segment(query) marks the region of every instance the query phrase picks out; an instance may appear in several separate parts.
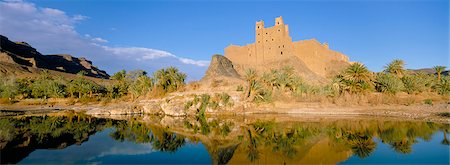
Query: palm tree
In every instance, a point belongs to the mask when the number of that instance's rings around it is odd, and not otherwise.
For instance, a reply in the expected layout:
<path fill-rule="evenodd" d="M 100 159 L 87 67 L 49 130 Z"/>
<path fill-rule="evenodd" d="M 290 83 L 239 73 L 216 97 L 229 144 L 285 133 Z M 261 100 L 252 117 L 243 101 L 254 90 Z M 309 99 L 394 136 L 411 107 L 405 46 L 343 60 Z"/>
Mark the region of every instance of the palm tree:
<path fill-rule="evenodd" d="M 176 68 L 174 67 L 170 67 L 165 71 L 169 74 L 168 75 L 172 82 L 172 88 L 174 88 L 174 90 L 178 90 L 180 87 L 184 86 L 185 83 L 184 82 L 187 76 L 186 74 L 179 72 L 180 71 Z"/>
<path fill-rule="evenodd" d="M 185 80 L 187 76 L 186 74 L 179 72 L 178 68 L 173 67 L 169 67 L 165 69 L 156 70 L 158 71 L 154 72 L 155 87 L 159 87 L 161 88 L 166 92 L 171 92 L 179 89 L 185 85 Z"/>
<path fill-rule="evenodd" d="M 404 68 L 405 62 L 402 60 L 396 59 L 394 60 L 386 66 L 385 67 L 384 73 L 385 72 L 390 73 L 396 75 L 397 77 L 401 77 L 405 74 L 405 70 Z"/>
<path fill-rule="evenodd" d="M 352 93 L 361 92 L 365 91 L 373 86 L 371 80 L 373 75 L 372 74 L 367 68 L 367 67 L 360 63 L 354 63 L 349 66 L 349 67 L 345 69 L 343 75 L 342 74 L 343 82 L 344 83 L 346 84 L 345 89 Z"/>
<path fill-rule="evenodd" d="M 112 76 L 110 77 L 111 79 L 120 81 L 124 80 L 126 75 L 126 71 L 124 70 L 120 70 L 122 71 L 117 72 Z"/>
<path fill-rule="evenodd" d="M 360 63 L 352 63 L 344 72 L 344 78 L 351 81 L 360 82 L 370 82 L 371 78 L 372 78 L 372 74 L 367 68 L 367 67 Z"/>
<path fill-rule="evenodd" d="M 247 97 L 250 97 L 252 93 L 255 89 L 257 74 L 255 70 L 250 68 L 251 69 L 247 69 L 244 77 L 248 84 L 248 88 Z"/>
<path fill-rule="evenodd" d="M 446 68 L 446 66 L 434 66 L 433 68 L 437 74 L 438 75 L 438 79 L 440 82 L 441 78 L 441 74 Z"/>

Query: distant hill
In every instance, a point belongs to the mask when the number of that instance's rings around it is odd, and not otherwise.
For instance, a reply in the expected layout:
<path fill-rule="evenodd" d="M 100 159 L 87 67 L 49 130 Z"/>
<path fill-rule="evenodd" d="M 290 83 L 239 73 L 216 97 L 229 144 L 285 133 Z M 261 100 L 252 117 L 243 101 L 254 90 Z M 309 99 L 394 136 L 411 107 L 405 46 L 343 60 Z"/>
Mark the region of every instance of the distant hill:
<path fill-rule="evenodd" d="M 425 72 L 423 73 L 431 74 L 435 74 L 437 75 L 433 68 L 424 68 L 420 69 L 407 69 L 410 71 L 414 73 Z M 441 74 L 441 75 L 445 75 L 446 76 L 450 75 L 450 70 L 445 70 L 447 71 L 443 71 Z"/>
<path fill-rule="evenodd" d="M 15 42 L 11 41 L 6 37 L 0 34 L 0 75 L 14 75 L 29 74 L 38 73 L 40 69 L 45 69 L 62 72 L 74 74 L 78 73 L 81 71 L 85 71 L 87 76 L 105 79 L 109 79 L 109 75 L 105 71 L 101 70 L 96 67 L 92 65 L 92 62 L 84 58 L 79 58 L 66 54 L 44 55 L 40 53 L 34 48 L 25 42 Z"/>

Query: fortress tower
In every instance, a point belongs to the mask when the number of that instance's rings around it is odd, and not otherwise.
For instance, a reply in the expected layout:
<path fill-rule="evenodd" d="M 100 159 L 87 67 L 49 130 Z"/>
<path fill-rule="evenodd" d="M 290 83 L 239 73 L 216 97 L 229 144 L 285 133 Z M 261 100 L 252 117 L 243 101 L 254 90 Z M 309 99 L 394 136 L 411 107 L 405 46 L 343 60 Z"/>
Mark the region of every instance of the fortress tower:
<path fill-rule="evenodd" d="M 306 65 L 306 70 L 308 69 L 323 77 L 327 75 L 327 70 L 331 69 L 331 66 L 327 66 L 330 62 L 341 61 L 348 63 L 348 57 L 340 53 L 328 49 L 328 44 L 322 44 L 315 40 L 309 40 L 293 42 L 289 34 L 289 30 L 288 25 L 284 24 L 282 16 L 275 18 L 274 26 L 266 28 L 263 20 L 256 22 L 255 27 L 255 43 L 244 46 L 231 45 L 225 48 L 225 56 L 232 61 L 239 73 L 243 73 L 246 68 L 253 68 L 259 70 L 266 70 L 287 65 L 286 62 L 291 62 L 295 64 L 299 64 Z"/>

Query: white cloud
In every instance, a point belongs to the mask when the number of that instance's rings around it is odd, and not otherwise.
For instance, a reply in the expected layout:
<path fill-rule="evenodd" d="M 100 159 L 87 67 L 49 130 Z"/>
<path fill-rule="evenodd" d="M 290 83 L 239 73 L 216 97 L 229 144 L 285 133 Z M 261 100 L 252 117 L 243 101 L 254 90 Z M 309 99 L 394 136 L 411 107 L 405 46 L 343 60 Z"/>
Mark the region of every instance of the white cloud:
<path fill-rule="evenodd" d="M 96 45 L 101 47 L 105 50 L 110 52 L 113 54 L 124 57 L 129 58 L 133 58 L 137 61 L 143 61 L 166 57 L 172 57 L 185 64 L 194 65 L 201 67 L 204 67 L 209 65 L 209 61 L 199 60 L 195 60 L 187 58 L 179 57 L 171 53 L 166 51 L 147 48 L 139 47 L 111 47 L 98 45 Z"/>
<path fill-rule="evenodd" d="M 115 47 L 101 46 L 104 50 L 108 51 L 116 55 L 129 57 L 133 57 L 137 60 L 147 60 L 164 57 L 175 57 L 175 55 L 165 51 L 157 50 L 148 48 L 136 47 Z"/>
<path fill-rule="evenodd" d="M 71 16 L 62 10 L 50 8 L 44 8 L 36 6 L 35 4 L 23 1 L 0 1 L 0 34 L 7 36 L 10 40 L 17 41 L 25 41 L 29 43 L 39 51 L 44 54 L 48 54 L 67 53 L 79 57 L 83 56 L 93 61 L 94 65 L 97 65 L 100 69 L 104 69 L 111 74 L 122 69 L 130 70 L 135 69 L 143 69 L 150 72 L 163 67 L 174 66 L 178 67 L 189 75 L 191 79 L 200 79 L 209 63 L 209 61 L 191 59 L 177 56 L 167 51 L 142 47 L 129 46 L 125 47 L 110 46 L 104 45 L 110 41 L 91 34 L 79 34 L 76 30 L 76 24 L 86 19 L 90 18 L 79 14 Z M 116 28 L 112 28 L 109 30 L 116 30 Z"/>
<path fill-rule="evenodd" d="M 182 62 L 186 64 L 190 64 L 200 66 L 208 66 L 210 62 L 211 61 L 198 60 L 194 60 L 186 58 L 178 57 L 178 59 Z"/>
<path fill-rule="evenodd" d="M 88 19 L 89 17 L 81 15 L 74 15 L 72 18 L 73 20 L 78 21 L 82 21 Z"/>
<path fill-rule="evenodd" d="M 98 37 L 90 39 L 95 42 L 106 43 L 108 42 L 108 40 L 101 38 Z"/>

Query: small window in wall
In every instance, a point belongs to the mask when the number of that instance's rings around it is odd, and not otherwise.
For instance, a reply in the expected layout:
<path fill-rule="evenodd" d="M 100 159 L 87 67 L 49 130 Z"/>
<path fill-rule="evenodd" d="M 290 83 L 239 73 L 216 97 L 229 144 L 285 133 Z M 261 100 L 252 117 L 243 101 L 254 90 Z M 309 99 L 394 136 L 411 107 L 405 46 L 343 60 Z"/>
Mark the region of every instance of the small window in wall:
<path fill-rule="evenodd" d="M 281 50 L 281 55 L 283 55 L 283 52 Z"/>
<path fill-rule="evenodd" d="M 259 26 L 256 27 L 259 29 Z"/>
<path fill-rule="evenodd" d="M 278 32 L 280 32 L 280 29 L 278 29 Z"/>
<path fill-rule="evenodd" d="M 284 48 L 284 44 L 282 47 Z"/>
<path fill-rule="evenodd" d="M 258 35 L 260 35 L 259 32 Z"/>
<path fill-rule="evenodd" d="M 268 40 L 265 41 L 268 42 Z"/>
<path fill-rule="evenodd" d="M 274 41 L 273 37 L 272 40 L 273 41 Z"/>
<path fill-rule="evenodd" d="M 268 34 L 267 32 L 266 34 Z"/>
<path fill-rule="evenodd" d="M 277 24 L 280 24 L 278 21 Z"/>

